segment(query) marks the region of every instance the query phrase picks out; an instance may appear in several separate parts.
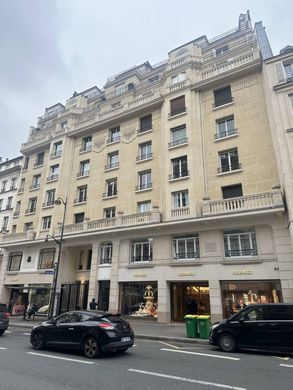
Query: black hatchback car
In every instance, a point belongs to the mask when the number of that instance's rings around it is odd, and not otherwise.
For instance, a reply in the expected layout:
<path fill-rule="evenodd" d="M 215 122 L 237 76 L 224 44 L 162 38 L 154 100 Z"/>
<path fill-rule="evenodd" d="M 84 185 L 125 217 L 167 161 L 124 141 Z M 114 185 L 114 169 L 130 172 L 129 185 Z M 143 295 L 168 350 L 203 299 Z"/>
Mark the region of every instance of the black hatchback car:
<path fill-rule="evenodd" d="M 210 326 L 209 344 L 218 346 L 223 352 L 234 352 L 237 348 L 242 349 L 285 352 L 293 352 L 293 304 L 250 304 L 234 315 L 230 318 Z"/>
<path fill-rule="evenodd" d="M 134 334 L 129 324 L 119 314 L 103 313 L 95 311 L 71 311 L 60 315 L 52 320 L 46 321 L 32 329 L 30 340 L 34 349 L 39 350 L 48 347 L 58 347 L 76 349 L 82 350 L 85 356 L 89 358 L 95 358 L 101 353 L 107 351 L 120 352 L 124 352 L 133 345 L 134 339 Z"/>
<path fill-rule="evenodd" d="M 6 304 L 4 304 L 0 303 L 0 336 L 4 334 L 5 330 L 8 328 L 9 324 L 10 313 L 8 311 Z"/>

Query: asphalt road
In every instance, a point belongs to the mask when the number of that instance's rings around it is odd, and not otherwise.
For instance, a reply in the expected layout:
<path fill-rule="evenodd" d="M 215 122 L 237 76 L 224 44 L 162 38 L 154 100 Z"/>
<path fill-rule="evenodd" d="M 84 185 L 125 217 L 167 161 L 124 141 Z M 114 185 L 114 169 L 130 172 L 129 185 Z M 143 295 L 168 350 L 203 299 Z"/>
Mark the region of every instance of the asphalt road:
<path fill-rule="evenodd" d="M 269 354 L 253 353 L 245 353 L 225 354 L 210 346 L 189 344 L 169 343 L 161 341 L 143 340 L 136 340 L 133 348 L 123 355 L 110 354 L 94 360 L 86 359 L 82 354 L 55 350 L 34 351 L 29 342 L 29 334 L 28 330 L 17 328 L 12 328 L 0 338 L 0 390 L 95 390 L 99 389 L 116 390 L 179 390 L 184 390 L 237 389 L 265 390 L 276 389 L 280 390 L 293 388 L 293 358 Z"/>

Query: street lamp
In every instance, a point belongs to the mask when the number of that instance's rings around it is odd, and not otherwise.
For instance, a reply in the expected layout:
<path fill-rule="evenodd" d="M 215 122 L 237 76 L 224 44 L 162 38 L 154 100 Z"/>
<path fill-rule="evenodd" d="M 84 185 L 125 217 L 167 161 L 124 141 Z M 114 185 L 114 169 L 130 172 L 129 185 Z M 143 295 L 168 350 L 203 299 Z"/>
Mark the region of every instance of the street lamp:
<path fill-rule="evenodd" d="M 64 208 L 64 210 L 61 229 L 60 239 L 57 239 L 56 237 L 49 235 L 46 236 L 45 242 L 48 242 L 48 239 L 51 238 L 56 242 L 59 248 L 58 250 L 58 254 L 57 261 L 54 265 L 54 273 L 52 287 L 52 291 L 49 305 L 48 316 L 49 319 L 52 319 L 54 315 L 54 310 L 56 295 L 56 293 L 58 277 L 59 266 L 62 248 L 65 219 L 67 203 L 67 199 L 63 200 L 60 196 L 54 202 L 55 205 L 59 205 L 63 204 Z"/>

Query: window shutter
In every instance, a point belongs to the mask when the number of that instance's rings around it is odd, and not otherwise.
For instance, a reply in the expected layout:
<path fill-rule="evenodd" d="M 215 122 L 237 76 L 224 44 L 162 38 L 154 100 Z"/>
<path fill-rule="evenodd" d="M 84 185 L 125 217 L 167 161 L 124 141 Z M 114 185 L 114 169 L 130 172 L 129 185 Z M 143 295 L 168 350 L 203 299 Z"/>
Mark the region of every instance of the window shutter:
<path fill-rule="evenodd" d="M 171 115 L 175 115 L 185 111 L 185 96 L 180 96 L 182 97 L 179 97 L 170 101 L 171 107 Z"/>
<path fill-rule="evenodd" d="M 278 83 L 282 83 L 285 82 L 285 77 L 283 69 L 283 66 L 281 62 L 280 62 L 276 64 L 275 65 L 275 71 Z"/>

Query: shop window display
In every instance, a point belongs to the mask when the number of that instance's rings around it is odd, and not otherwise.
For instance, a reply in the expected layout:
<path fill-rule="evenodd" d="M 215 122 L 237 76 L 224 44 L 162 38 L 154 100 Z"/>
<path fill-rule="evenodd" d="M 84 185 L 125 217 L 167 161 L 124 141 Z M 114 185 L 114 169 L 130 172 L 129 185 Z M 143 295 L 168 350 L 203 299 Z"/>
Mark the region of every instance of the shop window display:
<path fill-rule="evenodd" d="M 142 317 L 158 317 L 157 290 L 157 282 L 138 282 L 136 283 L 121 283 L 120 306 L 122 315 L 128 315 Z"/>
<path fill-rule="evenodd" d="M 230 317 L 244 307 L 250 304 L 261 303 L 277 303 L 282 302 L 282 298 L 280 281 L 256 281 L 254 280 L 250 281 L 221 281 L 223 308 L 223 312 L 225 319 Z"/>

